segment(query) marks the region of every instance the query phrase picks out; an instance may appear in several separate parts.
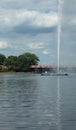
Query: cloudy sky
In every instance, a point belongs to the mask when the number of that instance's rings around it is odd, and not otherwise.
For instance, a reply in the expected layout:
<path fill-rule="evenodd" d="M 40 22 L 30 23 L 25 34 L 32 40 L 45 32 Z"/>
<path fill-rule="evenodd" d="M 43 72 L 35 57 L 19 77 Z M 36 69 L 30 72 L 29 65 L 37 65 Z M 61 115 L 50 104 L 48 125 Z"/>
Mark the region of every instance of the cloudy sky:
<path fill-rule="evenodd" d="M 35 53 L 40 59 L 40 63 L 38 64 L 52 64 L 56 65 L 57 64 L 57 60 L 58 40 L 58 25 L 61 23 L 61 29 L 60 52 L 60 64 L 65 65 L 76 65 L 76 18 L 76 0 L 64 0 L 60 1 L 62 7 L 62 11 L 59 16 L 58 14 L 58 10 L 59 4 L 58 0 L 0 0 L 0 53 L 1 53 L 7 56 L 12 55 L 17 55 L 17 56 L 26 52 L 28 52 Z M 60 21 L 58 20 L 59 18 L 61 22 L 58 22 Z"/>

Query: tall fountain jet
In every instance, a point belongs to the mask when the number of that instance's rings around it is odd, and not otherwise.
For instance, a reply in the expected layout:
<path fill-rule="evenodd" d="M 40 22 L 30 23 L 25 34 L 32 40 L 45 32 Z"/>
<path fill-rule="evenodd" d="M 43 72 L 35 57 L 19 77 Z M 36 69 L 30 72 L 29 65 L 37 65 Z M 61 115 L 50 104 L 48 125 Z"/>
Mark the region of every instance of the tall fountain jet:
<path fill-rule="evenodd" d="M 60 50 L 61 36 L 61 32 L 62 18 L 62 10 L 63 0 L 59 0 L 58 3 L 58 30 L 57 35 L 58 33 L 57 39 L 58 37 L 57 44 L 57 54 L 58 52 L 57 57 L 58 58 L 57 65 L 57 73 L 51 73 L 53 74 L 47 73 L 42 73 L 41 76 L 62 76 L 66 75 L 67 76 L 69 74 L 65 73 L 60 73 L 59 69 L 60 65 Z"/>
<path fill-rule="evenodd" d="M 62 15 L 62 10 L 63 0 L 59 0 L 58 3 L 58 44 L 57 42 L 58 46 L 57 44 L 58 49 L 57 47 L 58 53 L 57 51 L 58 55 L 57 59 L 58 58 L 57 70 L 57 73 L 59 73 L 60 60 L 60 48 L 61 36 L 61 25 L 62 21 L 61 23 Z"/>

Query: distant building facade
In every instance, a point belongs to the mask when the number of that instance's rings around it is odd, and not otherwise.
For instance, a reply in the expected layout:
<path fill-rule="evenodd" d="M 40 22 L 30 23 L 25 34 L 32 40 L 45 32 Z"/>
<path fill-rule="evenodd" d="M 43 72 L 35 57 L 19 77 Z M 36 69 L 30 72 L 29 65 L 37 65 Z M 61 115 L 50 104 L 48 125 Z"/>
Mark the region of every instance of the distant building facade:
<path fill-rule="evenodd" d="M 31 72 L 41 73 L 46 71 L 49 72 L 54 71 L 54 70 L 53 66 L 49 65 L 32 65 L 29 67 Z"/>

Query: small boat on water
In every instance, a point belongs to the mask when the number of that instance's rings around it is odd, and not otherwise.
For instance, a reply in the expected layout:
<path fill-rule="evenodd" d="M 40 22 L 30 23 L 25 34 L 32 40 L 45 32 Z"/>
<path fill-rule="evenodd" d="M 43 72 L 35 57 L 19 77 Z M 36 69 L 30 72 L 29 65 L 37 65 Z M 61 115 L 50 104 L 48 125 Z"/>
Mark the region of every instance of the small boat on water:
<path fill-rule="evenodd" d="M 46 71 L 42 73 L 41 72 L 41 76 L 50 76 L 50 73 Z"/>
<path fill-rule="evenodd" d="M 68 73 L 53 73 L 52 76 L 68 76 Z"/>
<path fill-rule="evenodd" d="M 41 76 L 51 76 L 50 73 L 41 73 Z"/>
<path fill-rule="evenodd" d="M 41 76 L 68 76 L 68 73 L 55 73 L 43 72 L 45 73 L 41 73 Z"/>

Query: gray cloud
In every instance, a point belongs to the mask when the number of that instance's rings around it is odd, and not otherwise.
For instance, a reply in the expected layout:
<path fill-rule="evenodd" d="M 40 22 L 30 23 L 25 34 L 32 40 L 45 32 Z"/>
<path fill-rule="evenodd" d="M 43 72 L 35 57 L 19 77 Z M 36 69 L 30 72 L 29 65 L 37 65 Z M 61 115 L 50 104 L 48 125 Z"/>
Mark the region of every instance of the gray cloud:
<path fill-rule="evenodd" d="M 0 6 L 1 8 L 10 9 L 26 9 L 37 10 L 41 10 L 45 11 L 46 10 L 51 10 L 49 9 L 53 10 L 57 10 L 57 4 L 58 0 L 52 0 L 54 1 L 50 0 L 45 1 L 43 0 L 20 0 L 22 1 L 16 0 L 0 0 Z"/>
<path fill-rule="evenodd" d="M 75 14 L 76 10 L 76 0 L 63 0 L 63 11 L 65 14 L 66 15 L 71 15 Z"/>
<path fill-rule="evenodd" d="M 42 33 L 50 33 L 56 31 L 56 27 L 50 27 L 52 28 L 48 27 L 37 27 L 31 26 L 27 26 L 24 24 L 19 25 L 21 26 L 17 26 L 14 28 L 14 32 L 22 34 L 27 34 L 36 35 Z"/>
<path fill-rule="evenodd" d="M 42 60 L 41 62 L 46 64 L 46 63 L 50 64 L 53 63 L 57 63 L 57 35 L 58 15 L 58 0 L 20 0 L 22 1 L 16 0 L 0 0 L 0 45 L 1 47 L 0 52 L 2 52 L 7 55 L 13 54 L 17 54 L 17 55 L 27 51 L 35 52 L 40 58 Z M 76 32 L 76 0 L 63 0 L 62 14 L 61 15 L 62 19 L 61 24 L 62 26 L 61 30 L 60 57 L 60 63 L 63 64 L 71 64 L 76 63 L 75 57 L 76 57 Z M 33 47 L 34 44 L 34 49 Z M 4 49 L 3 47 L 4 45 Z"/>
<path fill-rule="evenodd" d="M 44 57 L 46 56 L 42 53 L 46 51 L 46 47 L 48 51 L 49 50 L 49 46 L 51 46 L 51 51 L 55 49 L 56 43 L 56 34 L 58 21 L 57 10 L 57 5 L 58 0 L 21 0 L 22 1 L 16 0 L 0 0 L 0 38 L 1 48 L 0 52 L 5 54 L 6 55 L 12 55 L 10 54 L 18 55 L 27 51 L 35 53 L 40 57 L 41 61 L 42 64 L 46 64 L 48 57 L 50 62 L 54 62 L 52 61 L 50 61 L 50 56 L 48 56 Z M 3 48 L 2 44 L 3 40 L 6 44 L 7 42 L 7 47 Z"/>
<path fill-rule="evenodd" d="M 9 10 L 1 9 L 0 12 L 0 32 L 1 36 L 7 37 L 11 37 L 11 36 L 13 37 L 18 35 L 16 34 L 30 34 L 34 35 L 38 33 L 47 33 L 54 32 L 56 28 L 58 22 L 58 18 L 57 13 L 53 12 L 46 13 L 42 13 L 37 11 L 21 10 L 17 11 L 19 10 L 10 10 L 10 12 L 7 11 Z"/>

